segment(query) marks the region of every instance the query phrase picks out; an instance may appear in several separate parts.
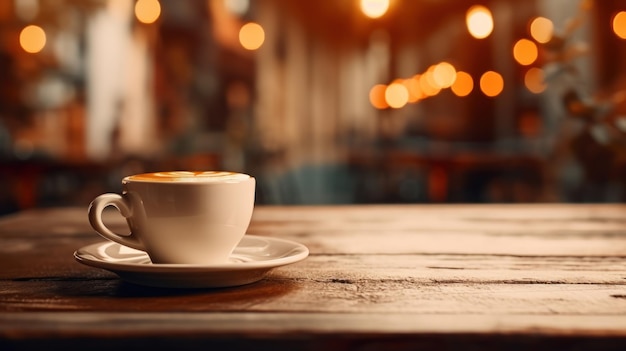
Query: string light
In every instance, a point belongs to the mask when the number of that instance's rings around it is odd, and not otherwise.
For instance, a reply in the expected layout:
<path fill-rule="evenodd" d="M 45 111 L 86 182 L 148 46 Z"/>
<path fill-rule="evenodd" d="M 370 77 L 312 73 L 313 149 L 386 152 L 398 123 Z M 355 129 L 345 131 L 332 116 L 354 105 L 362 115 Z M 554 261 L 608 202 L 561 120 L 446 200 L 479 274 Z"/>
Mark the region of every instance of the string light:
<path fill-rule="evenodd" d="M 537 45 L 533 42 L 527 39 L 519 39 L 514 45 L 513 51 L 513 55 L 516 61 L 522 65 L 526 66 L 532 64 L 537 60 L 538 56 L 538 50 Z"/>
<path fill-rule="evenodd" d="M 431 65 L 431 68 L 421 75 L 419 80 L 420 86 L 422 91 L 426 97 L 431 97 L 437 95 L 441 91 L 441 87 L 437 85 L 436 81 L 434 80 L 433 73 L 433 68 Z"/>
<path fill-rule="evenodd" d="M 160 4 L 158 0 L 138 0 L 135 5 L 135 15 L 138 20 L 142 23 L 149 24 L 154 23 L 160 16 L 161 12 L 161 8 Z"/>
<path fill-rule="evenodd" d="M 501 75 L 494 71 L 487 71 L 481 76 L 480 81 L 480 89 L 486 96 L 490 97 L 494 97 L 500 94 L 504 87 L 504 81 Z"/>
<path fill-rule="evenodd" d="M 20 45 L 25 52 L 32 53 L 37 53 L 41 51 L 45 47 L 46 43 L 46 34 L 44 30 L 40 27 L 35 25 L 30 25 L 22 29 L 20 33 L 19 39 Z"/>
<path fill-rule="evenodd" d="M 387 103 L 385 98 L 385 94 L 387 86 L 383 84 L 378 84 L 373 86 L 370 90 L 369 95 L 369 99 L 372 106 L 378 109 L 384 109 L 390 107 Z"/>
<path fill-rule="evenodd" d="M 447 62 L 441 62 L 434 67 L 433 72 L 433 77 L 438 86 L 442 88 L 449 88 L 453 84 L 456 79 L 456 70 L 453 65 Z"/>
<path fill-rule="evenodd" d="M 622 39 L 626 39 L 626 11 L 621 11 L 614 16 L 612 23 L 612 27 L 614 32 L 618 37 Z"/>
<path fill-rule="evenodd" d="M 239 39 L 240 43 L 245 49 L 250 50 L 256 50 L 260 48 L 263 44 L 265 40 L 265 33 L 263 28 L 259 23 L 249 22 L 241 27 L 239 34 Z"/>
<path fill-rule="evenodd" d="M 537 17 L 533 19 L 530 25 L 530 33 L 533 39 L 539 43 L 548 43 L 552 39 L 554 30 L 554 26 L 552 21 L 546 18 L 542 17 Z"/>
<path fill-rule="evenodd" d="M 417 102 L 423 98 L 424 94 L 420 88 L 419 79 L 420 74 L 415 76 L 408 79 L 403 80 L 402 84 L 406 87 L 409 94 L 408 102 L 413 103 Z"/>
<path fill-rule="evenodd" d="M 524 77 L 524 82 L 526 87 L 529 91 L 533 93 L 538 94 L 544 91 L 547 86 L 544 81 L 544 71 L 539 68 L 534 67 L 529 69 L 526 73 Z"/>
<path fill-rule="evenodd" d="M 363 14 L 370 18 L 377 18 L 381 17 L 388 11 L 390 3 L 389 0 L 360 0 L 360 7 Z"/>
<path fill-rule="evenodd" d="M 408 103 L 409 97 L 409 93 L 407 88 L 400 82 L 394 82 L 386 87 L 385 92 L 385 100 L 388 105 L 393 108 L 400 108 L 404 106 Z"/>
<path fill-rule="evenodd" d="M 467 28 L 470 34 L 474 37 L 478 39 L 483 39 L 489 36 L 493 30 L 494 26 L 493 19 L 491 12 L 485 7 L 480 5 L 476 5 L 471 7 L 466 14 L 466 22 Z"/>
<path fill-rule="evenodd" d="M 456 95 L 460 97 L 464 97 L 468 95 L 472 92 L 474 85 L 473 79 L 472 79 L 471 75 L 467 73 L 459 70 L 456 74 L 456 78 L 454 82 L 451 87 L 452 92 Z"/>

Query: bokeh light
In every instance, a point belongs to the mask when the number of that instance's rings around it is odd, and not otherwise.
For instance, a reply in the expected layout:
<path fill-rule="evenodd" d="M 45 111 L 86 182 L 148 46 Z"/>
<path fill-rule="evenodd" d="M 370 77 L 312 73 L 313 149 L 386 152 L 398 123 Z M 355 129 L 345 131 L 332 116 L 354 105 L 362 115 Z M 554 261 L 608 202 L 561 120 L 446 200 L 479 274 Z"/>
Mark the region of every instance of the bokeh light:
<path fill-rule="evenodd" d="M 402 81 L 403 85 L 406 87 L 409 94 L 408 102 L 413 103 L 417 102 L 423 98 L 424 96 L 419 83 L 419 79 L 420 75 L 416 75 L 408 79 Z"/>
<path fill-rule="evenodd" d="M 160 4 L 158 0 L 138 0 L 135 4 L 135 15 L 138 20 L 143 23 L 148 24 L 154 23 L 159 17 L 161 13 L 161 8 Z"/>
<path fill-rule="evenodd" d="M 385 99 L 385 94 L 387 86 L 383 84 L 378 84 L 373 86 L 370 90 L 369 95 L 369 99 L 372 106 L 378 109 L 384 109 L 389 107 Z"/>
<path fill-rule="evenodd" d="M 491 12 L 485 7 L 480 5 L 476 5 L 471 7 L 466 14 L 466 22 L 467 28 L 470 34 L 474 37 L 478 39 L 482 39 L 488 37 L 493 30 L 494 26 L 493 18 Z"/>
<path fill-rule="evenodd" d="M 454 82 L 451 87 L 452 92 L 456 95 L 460 97 L 464 97 L 470 94 L 474 88 L 474 84 L 473 79 L 470 74 L 459 70 L 456 74 L 456 78 Z"/>
<path fill-rule="evenodd" d="M 544 77 L 544 71 L 539 68 L 534 67 L 529 69 L 526 73 L 524 77 L 524 83 L 526 87 L 529 91 L 533 93 L 538 94 L 542 92 L 546 89 L 547 85 L 545 84 Z"/>
<path fill-rule="evenodd" d="M 427 97 L 436 96 L 441 90 L 441 88 L 436 82 L 433 75 L 433 65 L 427 71 L 422 74 L 419 78 L 420 87 L 423 93 Z"/>
<path fill-rule="evenodd" d="M 40 27 L 35 25 L 30 25 L 22 29 L 20 33 L 19 40 L 20 44 L 24 51 L 31 53 L 37 53 L 41 51 L 45 47 L 46 43 L 46 34 L 44 30 Z"/>
<path fill-rule="evenodd" d="M 390 3 L 389 0 L 360 0 L 360 7 L 363 14 L 370 18 L 377 18 L 381 17 L 388 11 Z"/>
<path fill-rule="evenodd" d="M 403 107 L 408 103 L 409 97 L 409 93 L 407 88 L 400 82 L 397 81 L 390 84 L 386 87 L 385 94 L 385 98 L 386 102 L 390 107 L 395 108 L 399 108 Z"/>
<path fill-rule="evenodd" d="M 503 90 L 504 86 L 504 82 L 503 78 L 499 73 L 492 71 L 487 71 L 481 76 L 480 81 L 480 89 L 486 96 L 490 97 L 494 97 L 499 95 Z"/>
<path fill-rule="evenodd" d="M 544 17 L 537 17 L 533 19 L 530 25 L 530 33 L 533 39 L 539 43 L 543 44 L 548 42 L 552 39 L 554 30 L 554 26 L 552 21 Z"/>
<path fill-rule="evenodd" d="M 621 11 L 614 16 L 612 23 L 613 30 L 616 35 L 620 38 L 622 39 L 626 39 L 626 11 Z"/>
<path fill-rule="evenodd" d="M 434 67 L 433 72 L 433 77 L 436 84 L 442 88 L 449 88 L 454 82 L 456 78 L 456 70 L 453 65 L 447 62 L 442 62 Z"/>
<path fill-rule="evenodd" d="M 522 65 L 529 65 L 533 63 L 537 60 L 538 56 L 538 49 L 536 44 L 530 40 L 526 39 L 519 39 L 514 45 L 513 51 L 513 55 L 516 61 Z"/>
<path fill-rule="evenodd" d="M 262 26 L 257 23 L 249 22 L 241 27 L 239 34 L 240 43 L 245 49 L 250 50 L 256 50 L 262 46 L 265 40 L 265 33 Z"/>

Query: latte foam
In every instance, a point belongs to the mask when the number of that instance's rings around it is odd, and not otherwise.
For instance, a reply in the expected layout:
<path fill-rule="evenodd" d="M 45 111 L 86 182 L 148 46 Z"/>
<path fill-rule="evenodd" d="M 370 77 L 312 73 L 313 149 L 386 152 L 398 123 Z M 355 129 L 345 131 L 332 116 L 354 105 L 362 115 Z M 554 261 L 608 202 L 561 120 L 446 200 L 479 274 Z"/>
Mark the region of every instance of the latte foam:
<path fill-rule="evenodd" d="M 126 177 L 127 180 L 132 181 L 145 181 L 152 182 L 156 181 L 171 182 L 239 182 L 250 178 L 250 176 L 246 174 L 233 172 L 221 171 L 170 171 L 166 172 L 158 172 L 138 174 Z"/>

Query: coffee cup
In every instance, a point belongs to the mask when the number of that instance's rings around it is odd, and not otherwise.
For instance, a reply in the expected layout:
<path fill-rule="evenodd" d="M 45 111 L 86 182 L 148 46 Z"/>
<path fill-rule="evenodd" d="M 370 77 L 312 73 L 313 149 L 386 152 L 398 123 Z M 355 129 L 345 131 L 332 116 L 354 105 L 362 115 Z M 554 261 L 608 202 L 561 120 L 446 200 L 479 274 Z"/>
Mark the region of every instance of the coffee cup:
<path fill-rule="evenodd" d="M 158 264 L 178 264 L 217 265 L 229 262 L 230 255 L 247 231 L 253 211 L 255 192 L 255 178 L 243 173 L 210 171 L 206 172 L 174 171 L 138 174 L 125 177 L 122 181 L 122 194 L 112 193 L 101 194 L 92 201 L 88 210 L 88 217 L 91 225 L 102 237 L 132 248 L 147 252 L 152 262 Z M 114 232 L 105 225 L 102 218 L 103 210 L 110 206 L 115 207 L 127 221 L 130 230 L 130 234 L 119 234 Z"/>

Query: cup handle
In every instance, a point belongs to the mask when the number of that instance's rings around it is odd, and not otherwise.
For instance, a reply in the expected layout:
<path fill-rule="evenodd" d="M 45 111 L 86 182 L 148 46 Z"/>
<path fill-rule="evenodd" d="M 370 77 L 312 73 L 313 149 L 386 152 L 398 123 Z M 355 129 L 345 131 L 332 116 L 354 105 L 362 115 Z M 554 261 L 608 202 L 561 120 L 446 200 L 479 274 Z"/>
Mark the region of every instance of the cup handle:
<path fill-rule="evenodd" d="M 128 235 L 119 235 L 110 230 L 102 221 L 102 214 L 104 209 L 109 206 L 113 206 L 127 219 L 132 216 L 133 211 L 129 201 L 120 195 L 112 193 L 109 193 L 100 195 L 93 200 L 90 205 L 88 211 L 88 217 L 91 225 L 102 237 L 132 248 L 145 251 L 143 246 L 135 234 L 131 233 Z"/>

